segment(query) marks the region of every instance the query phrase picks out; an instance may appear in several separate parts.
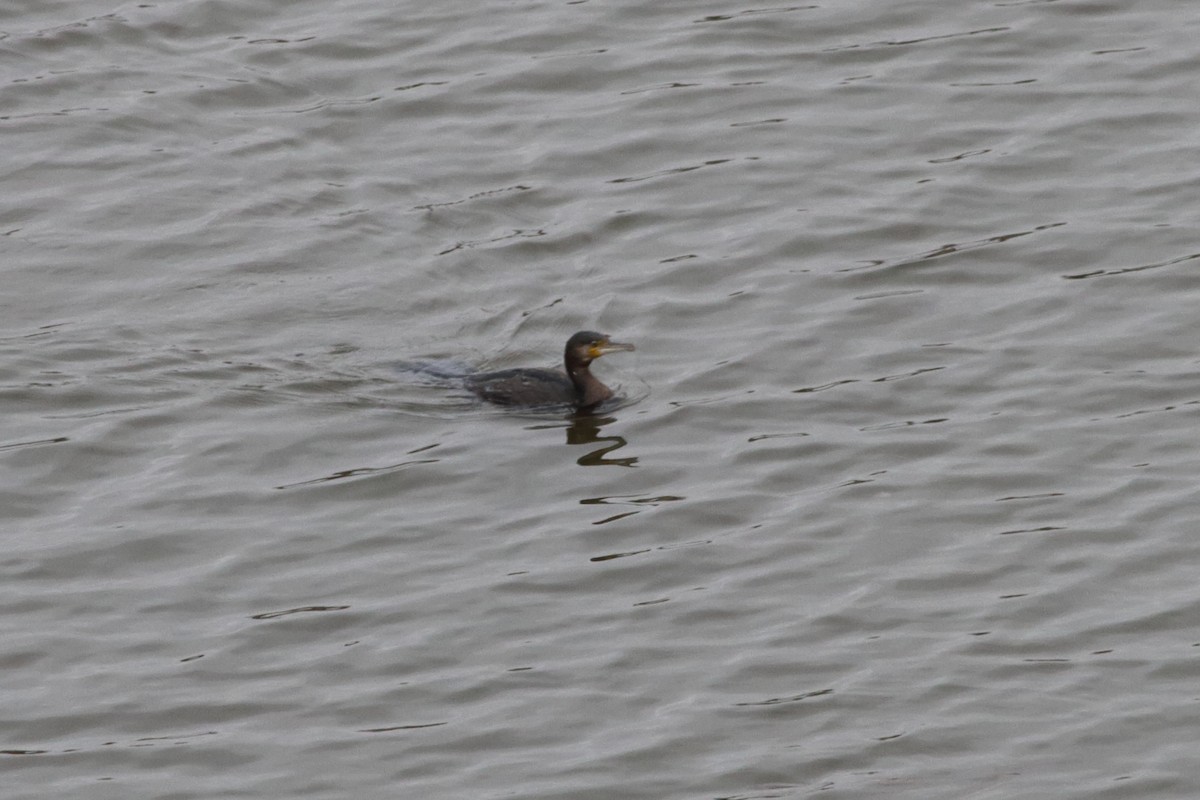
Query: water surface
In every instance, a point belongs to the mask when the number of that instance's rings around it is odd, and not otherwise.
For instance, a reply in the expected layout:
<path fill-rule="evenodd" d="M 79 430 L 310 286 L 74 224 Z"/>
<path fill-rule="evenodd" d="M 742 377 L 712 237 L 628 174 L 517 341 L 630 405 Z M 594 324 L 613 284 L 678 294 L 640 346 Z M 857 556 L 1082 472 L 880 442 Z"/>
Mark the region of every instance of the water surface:
<path fill-rule="evenodd" d="M 1200 142 L 1196 15 L 1186 2 L 807 3 L 759 8 L 702 3 L 77 2 L 10 3 L 0 14 L 0 122 L 5 138 L 0 345 L 3 699 L 6 725 L 0 756 L 8 798 L 766 798 L 1183 798 L 1195 796 L 1197 493 L 1196 201 L 1191 172 Z M 444 358 L 467 367 L 552 364 L 577 329 L 601 329 L 639 348 L 597 365 L 632 401 L 592 418 L 504 412 L 396 375 L 397 361 Z"/>

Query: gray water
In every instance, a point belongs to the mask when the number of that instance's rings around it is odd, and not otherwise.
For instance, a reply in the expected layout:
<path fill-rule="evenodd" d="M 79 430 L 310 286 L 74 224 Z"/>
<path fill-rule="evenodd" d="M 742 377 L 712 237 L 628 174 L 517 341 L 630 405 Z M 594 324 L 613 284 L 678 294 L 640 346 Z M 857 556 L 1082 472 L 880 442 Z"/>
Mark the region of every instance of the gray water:
<path fill-rule="evenodd" d="M 718 2 L 382 2 L 378 0 L 17 0 L 0 7 L 1 261 L 0 324 L 0 777 L 6 798 L 871 798 L 1189 798 L 1200 796 L 1200 588 L 1197 306 L 1200 16 L 1188 1 L 828 2 L 756 7 Z M 396 369 L 422 358 L 481 367 L 552 364 L 570 332 L 590 327 L 638 345 L 595 364 L 627 402 L 593 417 L 503 412 Z"/>

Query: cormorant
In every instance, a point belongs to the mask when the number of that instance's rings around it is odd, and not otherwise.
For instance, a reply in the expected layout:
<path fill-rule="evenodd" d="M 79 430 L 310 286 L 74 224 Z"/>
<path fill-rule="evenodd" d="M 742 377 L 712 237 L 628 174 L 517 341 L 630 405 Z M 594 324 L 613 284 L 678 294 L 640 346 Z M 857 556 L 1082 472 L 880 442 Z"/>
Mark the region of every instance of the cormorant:
<path fill-rule="evenodd" d="M 465 377 L 465 384 L 468 389 L 486 401 L 508 406 L 542 407 L 567 404 L 579 410 L 590 410 L 613 396 L 613 391 L 597 379 L 588 369 L 592 361 L 609 352 L 635 350 L 634 344 L 615 342 L 607 335 L 591 331 L 581 331 L 571 336 L 565 345 L 564 360 L 565 372 L 547 369 L 519 368 L 480 373 Z"/>

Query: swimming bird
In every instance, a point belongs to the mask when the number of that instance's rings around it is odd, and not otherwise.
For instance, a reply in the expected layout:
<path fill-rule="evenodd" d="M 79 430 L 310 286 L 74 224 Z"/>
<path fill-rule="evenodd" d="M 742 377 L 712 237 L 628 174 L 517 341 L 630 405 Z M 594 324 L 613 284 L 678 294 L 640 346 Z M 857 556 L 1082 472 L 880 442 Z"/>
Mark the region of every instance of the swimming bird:
<path fill-rule="evenodd" d="M 569 337 L 564 350 L 564 372 L 548 369 L 518 368 L 479 373 L 465 377 L 465 385 L 470 391 L 486 401 L 506 406 L 537 407 L 568 405 L 580 410 L 591 410 L 613 396 L 613 391 L 594 376 L 589 368 L 592 361 L 609 352 L 635 350 L 634 344 L 615 342 L 607 335 L 591 331 L 580 331 Z"/>

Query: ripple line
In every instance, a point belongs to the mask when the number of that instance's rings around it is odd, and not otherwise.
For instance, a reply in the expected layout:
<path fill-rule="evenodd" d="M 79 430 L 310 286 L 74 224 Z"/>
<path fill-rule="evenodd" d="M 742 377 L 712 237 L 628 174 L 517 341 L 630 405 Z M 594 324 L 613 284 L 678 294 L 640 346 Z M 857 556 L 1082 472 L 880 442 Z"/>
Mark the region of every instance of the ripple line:
<path fill-rule="evenodd" d="M 340 471 L 327 476 L 293 483 L 276 486 L 275 489 L 280 490 L 320 484 L 347 479 L 360 478 L 366 476 L 389 473 L 406 467 L 425 464 L 438 463 L 440 459 L 422 459 L 398 463 L 384 467 L 372 468 L 358 468 Z"/>
<path fill-rule="evenodd" d="M 817 697 L 828 695 L 833 693 L 833 689 L 823 689 L 787 697 L 773 698 L 760 701 L 734 703 L 734 705 L 740 707 L 763 706 L 770 706 L 797 702 Z"/>
<path fill-rule="evenodd" d="M 312 606 L 300 607 L 281 611 L 269 612 L 253 615 L 249 618 L 257 620 L 266 620 L 279 618 L 290 615 L 299 613 L 322 612 L 347 610 L 351 607 L 348 605 L 341 605 L 337 606 Z"/>
<path fill-rule="evenodd" d="M 62 443 L 69 441 L 69 437 L 56 437 L 47 439 L 18 442 L 0 445 L 0 451 L 30 446 L 35 446 Z"/>

